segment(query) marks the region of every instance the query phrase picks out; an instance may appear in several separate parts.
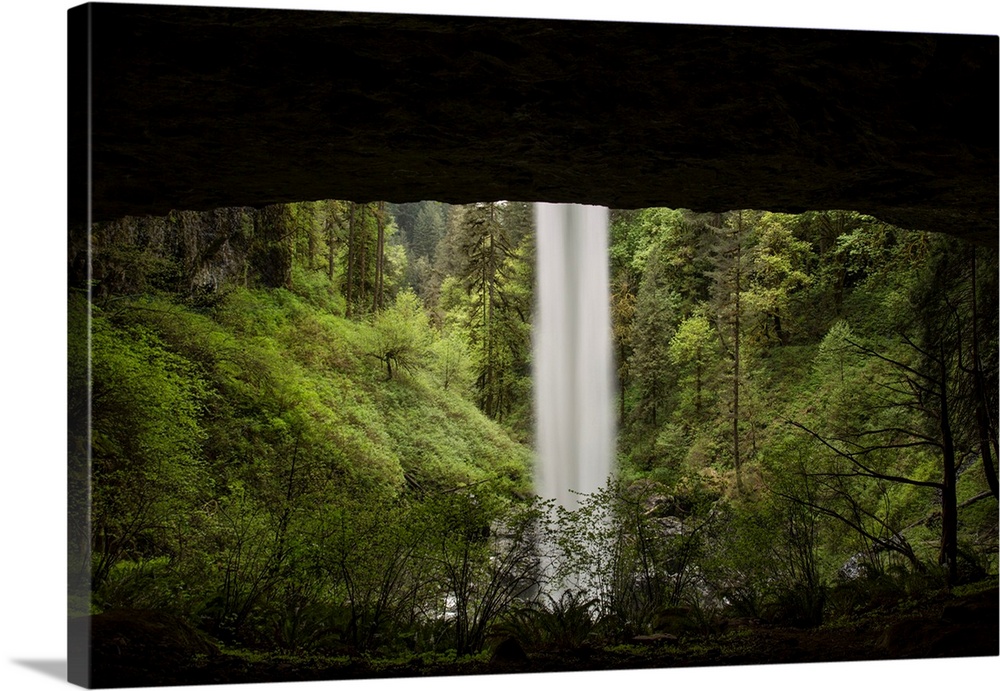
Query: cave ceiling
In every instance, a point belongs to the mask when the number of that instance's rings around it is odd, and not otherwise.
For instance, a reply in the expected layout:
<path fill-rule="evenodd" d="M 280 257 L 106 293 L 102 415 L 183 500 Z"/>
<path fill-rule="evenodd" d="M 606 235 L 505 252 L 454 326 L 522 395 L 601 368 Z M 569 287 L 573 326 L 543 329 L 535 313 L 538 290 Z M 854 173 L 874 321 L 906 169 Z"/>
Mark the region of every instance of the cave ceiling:
<path fill-rule="evenodd" d="M 903 227 L 949 233 L 996 245 L 998 214 L 998 40 L 997 36 L 364 13 L 100 4 L 70 15 L 70 175 L 81 179 L 90 164 L 90 186 L 71 186 L 70 223 L 135 215 L 331 198 L 404 202 L 431 199 L 454 203 L 502 199 L 586 203 L 618 208 L 665 206 L 713 212 L 745 207 L 793 212 L 811 209 L 853 209 Z"/>

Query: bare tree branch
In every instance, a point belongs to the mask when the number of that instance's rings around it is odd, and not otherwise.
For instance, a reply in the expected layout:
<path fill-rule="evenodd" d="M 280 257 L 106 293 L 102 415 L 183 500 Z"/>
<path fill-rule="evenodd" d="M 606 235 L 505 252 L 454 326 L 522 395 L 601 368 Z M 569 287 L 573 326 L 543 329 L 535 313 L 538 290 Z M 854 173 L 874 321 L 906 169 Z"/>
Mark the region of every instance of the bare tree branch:
<path fill-rule="evenodd" d="M 875 479 L 879 479 L 894 482 L 938 489 L 942 487 L 942 483 L 915 480 L 907 477 L 890 475 L 871 469 L 856 458 L 858 454 L 849 452 L 838 448 L 816 432 L 799 423 L 789 420 L 788 423 L 804 431 L 839 456 L 845 458 L 862 471 L 858 474 Z"/>
<path fill-rule="evenodd" d="M 861 345 L 849 339 L 845 339 L 845 341 L 862 353 L 868 355 L 899 368 L 910 373 L 919 378 L 937 384 L 935 379 L 901 362 L 885 356 L 878 352 L 866 346 Z M 900 335 L 910 345 L 920 352 L 930 357 L 921 349 L 913 344 L 905 335 Z"/>
<path fill-rule="evenodd" d="M 940 446 L 940 442 L 926 435 L 899 427 L 890 427 L 874 430 L 869 430 L 858 432 L 856 436 L 861 437 L 870 436 L 879 434 L 898 433 L 914 437 L 921 440 L 926 443 L 931 445 Z"/>

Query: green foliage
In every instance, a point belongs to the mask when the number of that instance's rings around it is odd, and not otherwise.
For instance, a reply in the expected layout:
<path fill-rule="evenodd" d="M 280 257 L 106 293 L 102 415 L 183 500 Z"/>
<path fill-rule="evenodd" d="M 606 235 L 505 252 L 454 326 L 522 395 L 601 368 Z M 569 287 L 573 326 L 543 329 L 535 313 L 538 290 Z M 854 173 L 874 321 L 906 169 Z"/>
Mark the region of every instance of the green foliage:
<path fill-rule="evenodd" d="M 995 482 L 990 476 L 995 428 L 983 422 L 995 411 L 995 365 L 972 368 L 978 351 L 993 363 L 996 350 L 995 328 L 986 335 L 980 329 L 997 321 L 995 290 L 986 297 L 979 287 L 996 285 L 995 255 L 932 234 L 908 232 L 851 212 L 812 212 L 796 216 L 750 211 L 711 215 L 646 210 L 613 213 L 611 262 L 616 348 L 627 364 L 619 367 L 623 429 L 619 442 L 622 476 L 631 483 L 653 478 L 674 493 L 684 482 L 713 486 L 727 502 L 727 531 L 712 540 L 714 559 L 698 562 L 717 589 L 731 588 L 743 611 L 785 622 L 819 622 L 828 585 L 842 565 L 862 563 L 869 573 L 885 574 L 896 568 L 919 574 L 940 558 L 960 562 L 969 579 L 992 569 L 995 541 L 984 527 L 995 513 Z M 943 556 L 956 539 L 943 536 L 937 498 L 952 456 L 956 465 L 957 557 Z M 987 268 L 972 282 L 972 266 Z M 742 481 L 733 461 L 741 456 Z"/>
<path fill-rule="evenodd" d="M 522 203 L 501 202 L 475 204 L 452 208 L 448 232 L 438 245 L 434 271 L 440 278 L 435 290 L 426 290 L 427 296 L 432 302 L 435 321 L 450 337 L 464 340 L 471 360 L 475 399 L 481 410 L 493 419 L 504 422 L 519 440 L 531 437 L 530 320 L 533 308 L 534 248 L 530 207 Z M 438 346 L 440 353 L 449 353 L 448 358 L 439 362 L 454 361 L 458 351 L 457 344 Z"/>
<path fill-rule="evenodd" d="M 443 615 L 450 623 L 449 632 L 459 655 L 474 654 L 482 650 L 493 627 L 507 611 L 536 592 L 542 578 L 537 527 L 544 514 L 545 507 L 536 502 L 512 504 L 473 490 L 437 494 L 425 504 L 431 524 L 431 539 L 426 556 L 432 563 L 441 587 L 439 597 L 444 606 Z"/>
<path fill-rule="evenodd" d="M 207 389 L 194 364 L 170 352 L 154 334 L 144 328 L 117 328 L 103 315 L 95 314 L 91 323 L 92 430 L 92 514 L 95 555 L 92 581 L 99 586 L 118 561 L 157 555 L 157 544 L 170 543 L 183 528 L 183 507 L 204 498 L 209 479 L 198 452 L 205 435 L 199 420 Z"/>
<path fill-rule="evenodd" d="M 458 334 L 447 332 L 441 334 L 433 343 L 431 347 L 434 358 L 434 369 L 442 388 L 446 390 L 452 389 L 464 394 L 471 389 L 472 379 L 472 361 L 465 342 Z"/>
<path fill-rule="evenodd" d="M 786 330 L 796 292 L 808 286 L 813 279 L 806 271 L 811 259 L 811 248 L 809 243 L 795 237 L 792 225 L 793 217 L 782 214 L 764 213 L 756 222 L 752 230 L 754 237 L 754 246 L 749 258 L 747 276 L 748 289 L 744 298 L 747 311 L 748 331 L 752 338 L 770 340 L 786 345 L 792 337 Z"/>
<path fill-rule="evenodd" d="M 188 589 L 179 575 L 173 572 L 169 558 L 163 556 L 147 559 L 125 560 L 115 563 L 93 594 L 93 600 L 99 610 L 126 608 L 153 610 L 171 608 L 188 611 L 184 601 L 189 594 Z"/>
<path fill-rule="evenodd" d="M 700 559 L 715 520 L 715 512 L 701 501 L 695 500 L 681 510 L 675 498 L 662 493 L 667 488 L 648 482 L 639 482 L 626 486 L 613 482 L 593 494 L 580 497 L 578 507 L 570 511 L 558 506 L 554 531 L 555 552 L 552 558 L 556 585 L 566 591 L 589 594 L 595 601 L 593 607 L 603 635 L 615 640 L 626 640 L 632 636 L 656 631 L 664 611 L 696 596 L 699 577 L 693 567 Z M 673 514 L 671 510 L 684 515 L 683 519 Z"/>
<path fill-rule="evenodd" d="M 331 282 L 325 272 L 321 270 L 309 270 L 298 264 L 292 266 L 291 284 L 293 292 L 318 309 L 331 314 L 343 315 L 345 311 L 345 304 L 343 296 L 335 283 Z"/>
<path fill-rule="evenodd" d="M 543 599 L 530 601 L 512 608 L 504 617 L 498 628 L 498 633 L 513 637 L 531 649 L 547 651 L 572 651 L 594 642 L 597 637 L 598 622 L 594 612 L 599 601 L 589 597 L 584 590 L 565 590 L 557 598 L 545 592 Z"/>
<path fill-rule="evenodd" d="M 372 323 L 370 347 L 371 354 L 381 361 L 386 368 L 387 378 L 391 379 L 400 371 L 413 371 L 425 365 L 428 358 L 431 338 L 427 318 L 415 294 L 410 291 L 404 291 L 398 295 L 392 307 L 375 315 Z"/>
<path fill-rule="evenodd" d="M 632 346 L 633 352 L 629 365 L 630 376 L 635 383 L 640 397 L 634 413 L 637 418 L 656 426 L 657 420 L 666 418 L 664 409 L 669 405 L 672 379 L 674 372 L 670 363 L 669 346 L 681 317 L 679 295 L 661 280 L 659 253 L 654 253 L 650 261 L 650 267 L 644 277 L 636 299 L 635 314 L 632 329 Z"/>
<path fill-rule="evenodd" d="M 783 625 L 814 626 L 822 623 L 828 590 L 820 555 L 817 515 L 806 507 L 774 495 L 763 495 L 722 507 L 713 546 L 703 564 L 706 581 L 711 590 L 723 598 L 731 615 L 760 619 Z"/>
<path fill-rule="evenodd" d="M 427 561 L 420 559 L 420 550 L 429 538 L 430 526 L 421 511 L 403 502 L 380 506 L 361 501 L 348 501 L 336 506 L 324 507 L 313 533 L 309 559 L 332 587 L 334 601 L 347 602 L 339 625 L 341 639 L 357 651 L 368 651 L 395 639 L 412 624 L 415 612 L 432 604 L 429 593 L 434 576 Z"/>
<path fill-rule="evenodd" d="M 996 251 L 890 227 L 852 212 L 813 212 L 797 216 L 747 211 L 709 216 L 662 208 L 612 213 L 612 302 L 620 388 L 619 478 L 572 510 L 556 510 L 531 498 L 531 315 L 533 307 L 534 239 L 529 205 L 509 202 L 451 207 L 432 202 L 392 206 L 326 201 L 117 221 L 95 228 L 94 293 L 71 296 L 69 345 L 71 506 L 86 507 L 87 442 L 93 455 L 92 534 L 76 536 L 72 579 L 89 565 L 95 583 L 90 603 L 74 600 L 76 608 L 162 608 L 178 613 L 230 644 L 299 655 L 366 656 L 386 668 L 409 659 L 452 660 L 486 651 L 490 640 L 512 634 L 535 649 L 555 651 L 628 640 L 638 633 L 714 630 L 718 616 L 744 615 L 780 625 L 813 626 L 830 618 L 863 616 L 996 571 L 995 435 L 997 363 Z M 957 519 L 952 555 L 943 547 L 940 489 L 948 477 L 947 452 L 953 457 Z M 91 437 L 84 429 L 92 391 Z"/>
<path fill-rule="evenodd" d="M 718 349 L 718 340 L 707 318 L 701 314 L 696 314 L 681 322 L 669 344 L 668 357 L 678 373 L 678 387 L 682 394 L 678 396 L 678 403 L 674 413 L 684 423 L 690 424 L 702 421 L 706 413 L 714 405 L 714 393 L 717 389 L 714 380 L 717 376 L 721 358 Z"/>
<path fill-rule="evenodd" d="M 529 453 L 462 398 L 462 352 L 453 338 L 448 387 L 434 382 L 438 364 L 429 348 L 436 338 L 415 295 L 405 291 L 368 325 L 347 320 L 317 256 L 317 269 L 292 264 L 293 289 L 252 290 L 230 285 L 207 304 L 151 295 L 116 299 L 113 312 L 96 311 L 93 323 L 94 560 L 95 604 L 99 607 L 165 607 L 185 613 L 218 637 L 245 645 L 280 645 L 288 649 L 335 650 L 342 646 L 382 648 L 387 636 L 415 631 L 415 613 L 427 605 L 428 580 L 421 577 L 413 546 L 427 534 L 399 529 L 411 515 L 398 498 L 482 481 L 484 495 L 527 493 Z M 354 589 L 345 615 L 346 575 L 330 566 L 335 546 L 353 540 Z M 352 527 L 336 543 L 327 525 L 348 514 Z M 394 562 L 406 577 L 389 587 L 380 579 Z M 370 355 L 391 363 L 393 378 L 379 377 Z M 399 506 L 388 523 L 385 504 Z M 72 369 L 83 386 L 84 368 Z"/>

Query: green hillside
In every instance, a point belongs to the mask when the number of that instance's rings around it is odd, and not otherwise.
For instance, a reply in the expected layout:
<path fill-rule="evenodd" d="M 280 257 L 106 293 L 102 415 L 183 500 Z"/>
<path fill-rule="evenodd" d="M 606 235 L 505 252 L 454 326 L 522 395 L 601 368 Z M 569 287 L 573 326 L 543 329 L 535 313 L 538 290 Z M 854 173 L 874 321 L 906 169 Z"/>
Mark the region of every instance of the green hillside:
<path fill-rule="evenodd" d="M 530 205 L 516 202 L 386 204 L 327 201 L 126 219 L 94 226 L 88 242 L 70 246 L 69 610 L 76 626 L 96 626 L 95 665 L 119 682 L 142 680 L 148 669 L 147 643 L 162 653 L 164 623 L 195 680 L 242 680 L 257 661 L 280 678 L 297 678 L 285 665 L 334 678 L 463 662 L 477 666 L 494 651 L 546 669 L 574 669 L 581 649 L 623 656 L 622 666 L 639 664 L 656 645 L 656 659 L 791 661 L 938 654 L 918 627 L 892 643 L 894 621 L 968 596 L 995 642 L 997 552 L 997 249 L 891 226 L 854 212 L 828 211 L 790 215 L 743 209 L 715 215 L 667 208 L 611 211 L 609 262 L 618 430 L 614 478 L 571 510 L 557 510 L 532 491 L 534 274 L 535 231 Z M 815 632 L 802 659 L 730 652 L 782 629 Z M 945 649 L 964 656 L 990 649 L 990 638 L 967 639 L 957 624 Z M 865 631 L 872 654 L 842 642 L 822 654 L 832 629 Z"/>

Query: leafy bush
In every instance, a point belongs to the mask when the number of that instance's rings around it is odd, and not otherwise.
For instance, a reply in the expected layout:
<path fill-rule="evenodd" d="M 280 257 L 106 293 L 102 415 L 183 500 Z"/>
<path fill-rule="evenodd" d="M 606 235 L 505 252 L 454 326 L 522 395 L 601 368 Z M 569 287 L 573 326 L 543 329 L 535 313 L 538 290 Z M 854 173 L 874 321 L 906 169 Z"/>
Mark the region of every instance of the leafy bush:
<path fill-rule="evenodd" d="M 544 516 L 544 506 L 534 501 L 511 503 L 485 493 L 468 490 L 441 494 L 427 500 L 423 507 L 431 526 L 424 558 L 430 561 L 442 587 L 438 595 L 439 600 L 449 605 L 443 617 L 450 621 L 454 648 L 462 655 L 481 652 L 492 629 L 506 612 L 517 603 L 531 599 L 538 591 L 542 577 L 538 527 Z"/>
<path fill-rule="evenodd" d="M 174 611 L 186 611 L 185 603 L 186 587 L 183 581 L 172 567 L 171 560 L 166 557 L 156 557 L 151 559 L 127 560 L 116 562 L 106 577 L 95 591 L 93 597 L 94 604 L 99 610 L 126 609 L 140 609 L 144 610 L 167 609 Z"/>
<path fill-rule="evenodd" d="M 655 631 L 658 618 L 664 610 L 678 605 L 694 595 L 702 580 L 699 564 L 715 523 L 714 510 L 696 502 L 684 509 L 676 497 L 665 494 L 665 487 L 652 482 L 637 482 L 627 487 L 617 482 L 610 482 L 605 488 L 579 499 L 580 505 L 574 510 L 558 509 L 554 535 L 554 578 L 558 587 L 569 589 L 594 599 L 602 633 L 611 639 L 628 639 L 635 635 Z"/>
<path fill-rule="evenodd" d="M 545 592 L 544 599 L 537 599 L 514 607 L 504 615 L 497 628 L 499 633 L 514 637 L 525 646 L 541 650 L 562 651 L 575 649 L 594 641 L 599 623 L 596 614 L 597 598 L 588 598 L 584 591 L 565 590 L 557 598 Z"/>
<path fill-rule="evenodd" d="M 392 307 L 376 314 L 372 322 L 369 345 L 369 353 L 380 361 L 386 367 L 387 379 L 391 379 L 401 371 L 413 372 L 427 363 L 431 342 L 427 316 L 413 291 L 404 291 L 398 295 Z"/>

